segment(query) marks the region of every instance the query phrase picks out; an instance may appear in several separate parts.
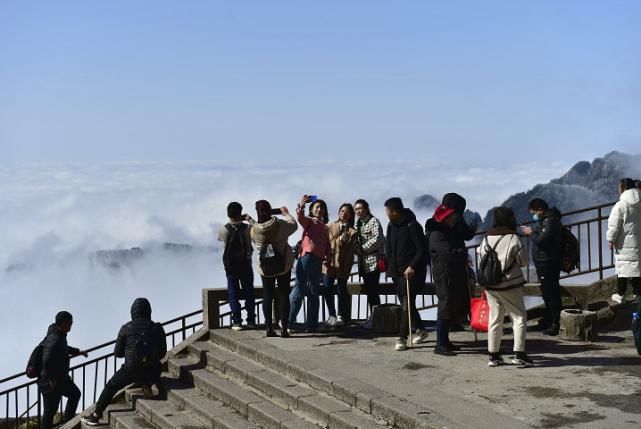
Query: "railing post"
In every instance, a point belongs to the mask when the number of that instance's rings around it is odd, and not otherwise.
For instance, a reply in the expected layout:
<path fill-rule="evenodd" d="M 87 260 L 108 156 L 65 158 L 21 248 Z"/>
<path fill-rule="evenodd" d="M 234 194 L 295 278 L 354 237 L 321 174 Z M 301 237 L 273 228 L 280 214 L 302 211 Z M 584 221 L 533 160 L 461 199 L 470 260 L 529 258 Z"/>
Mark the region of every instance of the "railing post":
<path fill-rule="evenodd" d="M 600 206 L 597 213 L 598 223 L 598 249 L 599 271 L 599 278 L 601 281 L 604 277 L 603 270 L 603 248 L 602 225 L 602 209 Z"/>
<path fill-rule="evenodd" d="M 219 302 L 217 294 L 218 290 L 212 289 L 203 289 L 202 293 L 203 303 L 203 324 L 205 329 L 215 329 L 220 327 L 220 323 L 219 321 L 220 315 Z"/>
<path fill-rule="evenodd" d="M 182 335 L 182 340 L 184 341 L 186 338 L 186 319 L 183 317 L 181 321 Z"/>

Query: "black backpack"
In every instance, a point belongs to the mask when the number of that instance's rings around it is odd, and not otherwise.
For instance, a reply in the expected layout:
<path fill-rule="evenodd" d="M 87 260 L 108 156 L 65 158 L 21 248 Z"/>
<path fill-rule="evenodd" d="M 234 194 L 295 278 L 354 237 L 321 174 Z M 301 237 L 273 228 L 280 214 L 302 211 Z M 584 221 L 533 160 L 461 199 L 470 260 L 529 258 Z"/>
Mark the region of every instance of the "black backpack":
<path fill-rule="evenodd" d="M 242 223 L 235 225 L 229 224 L 224 225 L 228 232 L 223 255 L 223 262 L 226 272 L 233 275 L 238 275 L 242 274 L 244 270 L 247 270 L 248 254 L 248 244 L 245 236 L 245 232 L 248 227 L 246 224 Z"/>
<path fill-rule="evenodd" d="M 134 366 L 141 367 L 147 366 L 159 360 L 157 354 L 158 344 L 157 346 L 154 331 L 157 324 L 151 323 L 149 325 L 138 332 L 134 347 L 133 362 Z"/>
<path fill-rule="evenodd" d="M 504 274 L 499 257 L 496 251 L 496 248 L 500 242 L 505 237 L 503 234 L 497 241 L 493 247 L 490 247 L 486 237 L 484 246 L 485 253 L 481 259 L 478 269 L 477 278 L 478 283 L 482 286 L 494 286 L 499 284 L 503 281 Z"/>
<path fill-rule="evenodd" d="M 562 228 L 562 243 L 561 264 L 561 268 L 563 272 L 569 273 L 575 269 L 579 268 L 580 250 L 580 246 L 579 242 L 569 229 L 564 226 Z"/>
<path fill-rule="evenodd" d="M 285 271 L 285 257 L 276 250 L 271 243 L 263 243 L 259 256 L 260 265 L 264 276 L 271 277 L 281 274 Z"/>
<path fill-rule="evenodd" d="M 28 361 L 27 365 L 26 372 L 27 377 L 32 379 L 39 377 L 42 370 L 43 350 L 42 343 L 39 343 L 34 349 L 31 354 Z"/>

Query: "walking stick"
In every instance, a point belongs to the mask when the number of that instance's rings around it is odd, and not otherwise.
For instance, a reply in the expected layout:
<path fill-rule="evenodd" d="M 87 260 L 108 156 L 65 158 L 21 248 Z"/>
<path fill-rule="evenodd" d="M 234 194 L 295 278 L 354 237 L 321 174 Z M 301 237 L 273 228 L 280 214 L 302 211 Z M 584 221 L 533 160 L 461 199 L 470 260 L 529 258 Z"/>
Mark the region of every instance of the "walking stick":
<path fill-rule="evenodd" d="M 407 308 L 408 313 L 409 335 L 409 347 L 413 349 L 413 342 L 412 321 L 411 301 L 410 292 L 410 282 L 409 278 L 406 277 L 406 290 L 408 305 L 408 310 Z"/>

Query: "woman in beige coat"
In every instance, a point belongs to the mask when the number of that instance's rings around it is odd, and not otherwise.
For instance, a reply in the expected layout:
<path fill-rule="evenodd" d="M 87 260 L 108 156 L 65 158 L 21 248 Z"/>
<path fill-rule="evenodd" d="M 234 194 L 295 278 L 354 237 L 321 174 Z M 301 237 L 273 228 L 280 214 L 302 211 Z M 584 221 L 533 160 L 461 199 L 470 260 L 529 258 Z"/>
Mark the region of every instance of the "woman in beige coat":
<path fill-rule="evenodd" d="M 281 337 L 287 337 L 291 272 L 294 261 L 294 255 L 288 243 L 288 237 L 297 230 L 297 223 L 286 207 L 281 207 L 282 220 L 273 215 L 270 203 L 264 200 L 256 201 L 257 221 L 245 214 L 245 220 L 251 224 L 251 237 L 259 257 L 258 270 L 261 277 L 264 291 L 263 302 L 263 311 L 265 319 L 267 337 L 276 336 L 273 326 L 272 310 L 277 284 L 278 296 L 278 309 L 281 326 Z"/>
<path fill-rule="evenodd" d="M 358 233 L 354 226 L 355 215 L 353 205 L 346 203 L 339 208 L 338 220 L 328 225 L 330 244 L 332 252 L 332 258 L 325 262 L 323 266 L 323 275 L 324 297 L 329 313 L 327 323 L 330 327 L 341 326 L 351 320 L 351 307 L 350 296 L 347 290 L 347 282 L 352 270 L 358 239 Z M 338 298 L 338 314 L 337 314 L 334 296 L 337 291 Z M 336 292 L 334 286 L 335 282 L 337 286 Z"/>

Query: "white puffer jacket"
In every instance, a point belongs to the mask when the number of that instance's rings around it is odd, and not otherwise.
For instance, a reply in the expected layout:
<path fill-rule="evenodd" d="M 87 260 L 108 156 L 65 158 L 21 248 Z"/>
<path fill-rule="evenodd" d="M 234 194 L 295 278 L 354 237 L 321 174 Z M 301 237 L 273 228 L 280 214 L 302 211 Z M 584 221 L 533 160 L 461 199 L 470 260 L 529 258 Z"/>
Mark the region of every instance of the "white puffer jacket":
<path fill-rule="evenodd" d="M 527 249 L 518 236 L 511 230 L 504 228 L 492 228 L 477 248 L 477 253 L 480 261 L 486 253 L 486 245 L 492 248 L 496 247 L 495 250 L 498 256 L 504 275 L 503 281 L 499 284 L 491 287 L 486 288 L 490 290 L 508 290 L 522 285 L 526 282 L 521 267 L 527 267 L 529 262 L 529 257 Z"/>
<path fill-rule="evenodd" d="M 614 244 L 614 248 L 616 263 L 616 272 L 619 277 L 641 277 L 641 191 L 638 189 L 631 189 L 622 193 L 619 200 L 615 205 L 612 210 L 608 220 L 607 241 Z"/>

